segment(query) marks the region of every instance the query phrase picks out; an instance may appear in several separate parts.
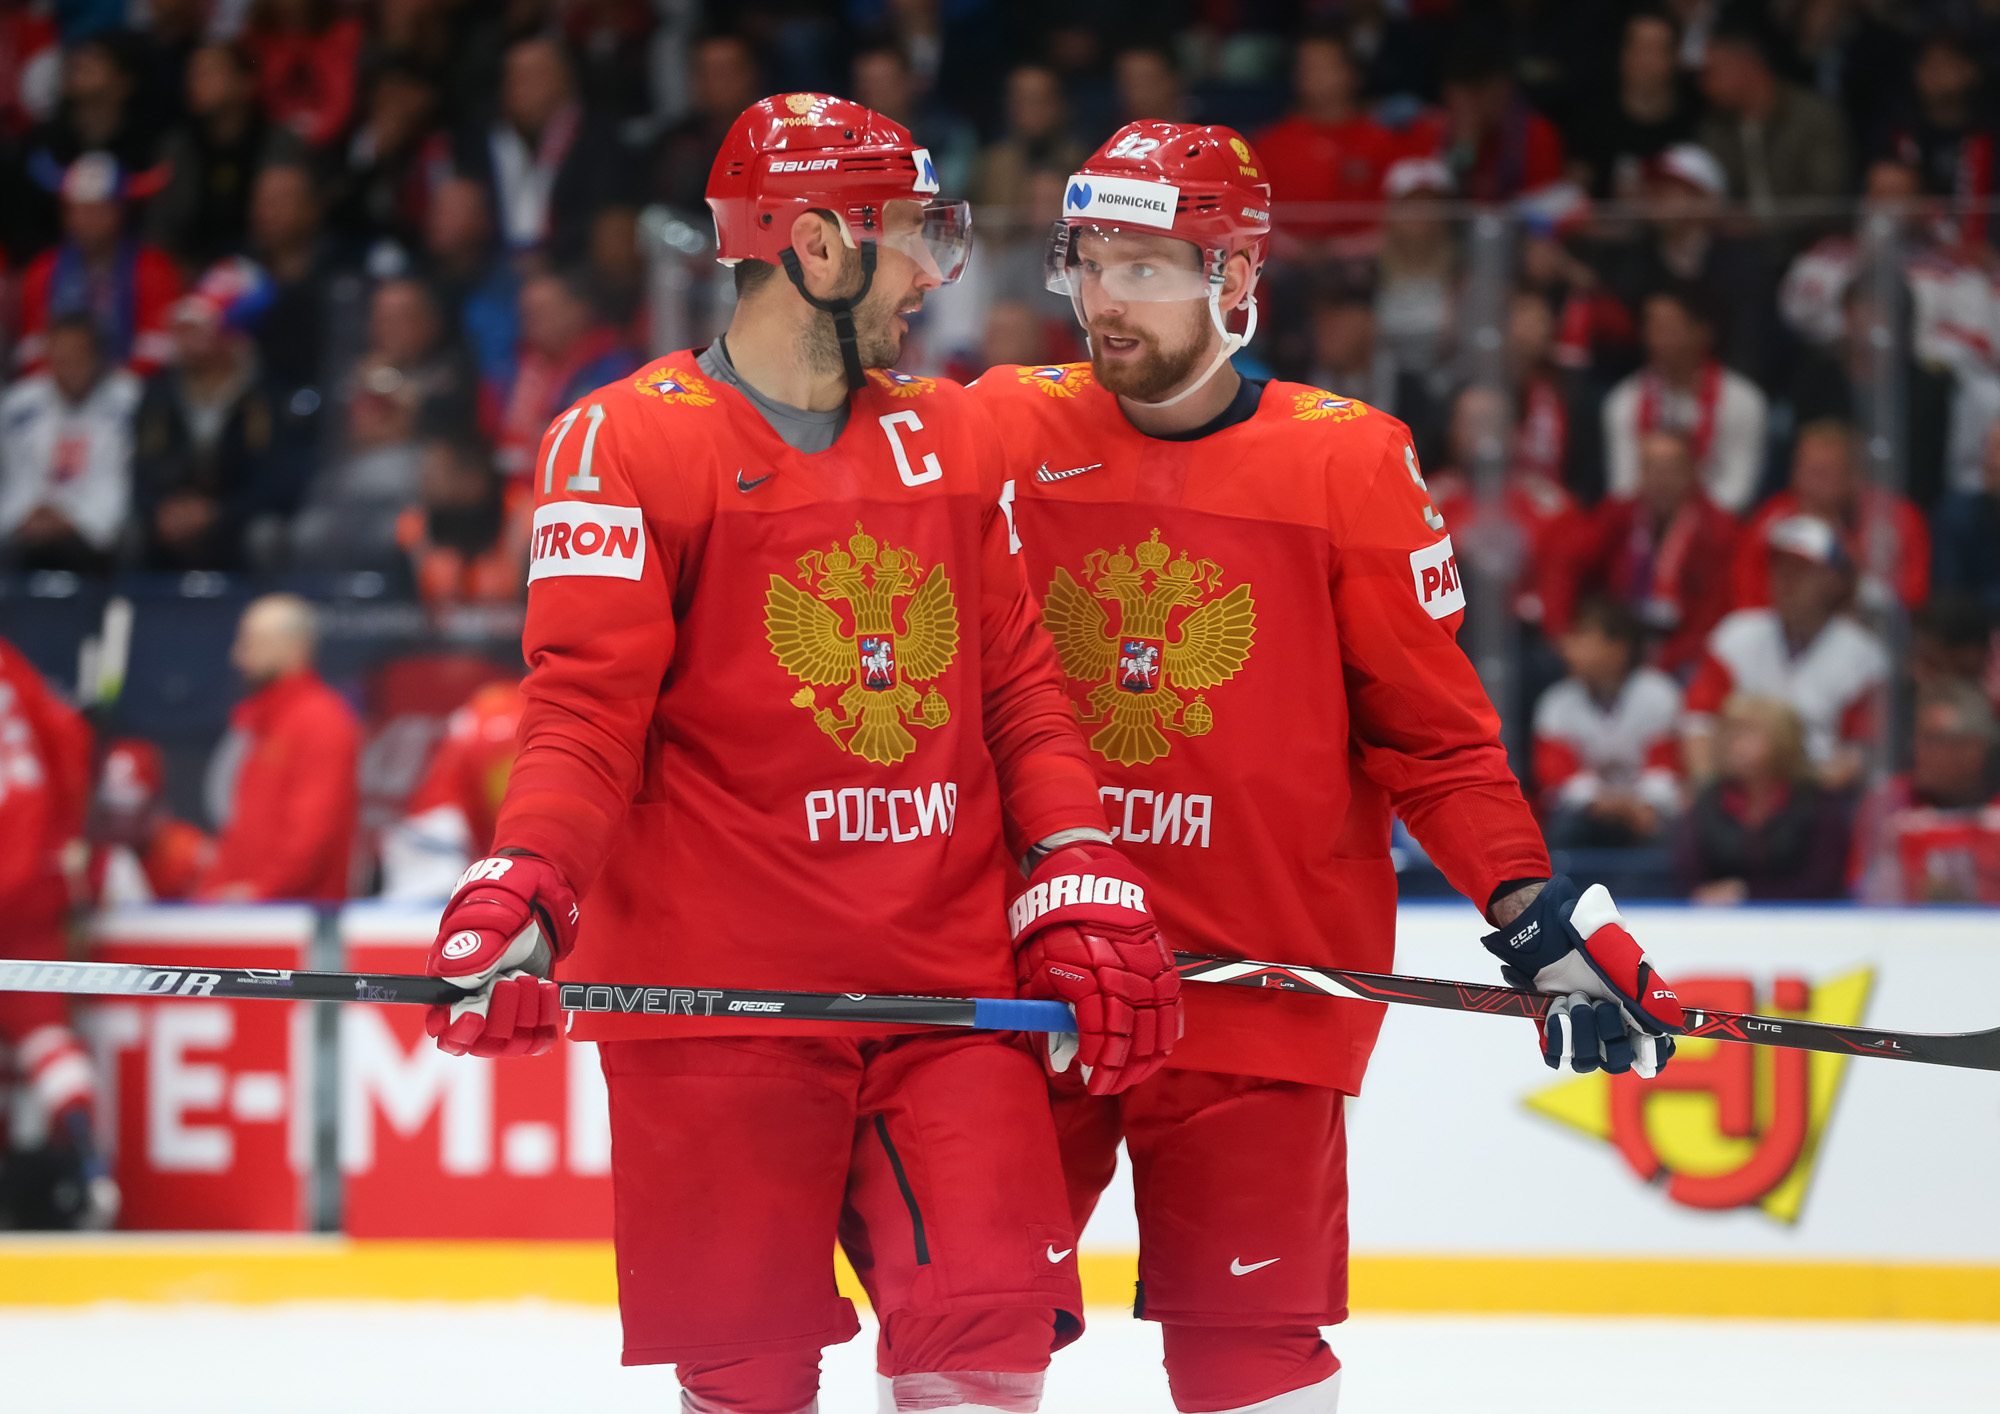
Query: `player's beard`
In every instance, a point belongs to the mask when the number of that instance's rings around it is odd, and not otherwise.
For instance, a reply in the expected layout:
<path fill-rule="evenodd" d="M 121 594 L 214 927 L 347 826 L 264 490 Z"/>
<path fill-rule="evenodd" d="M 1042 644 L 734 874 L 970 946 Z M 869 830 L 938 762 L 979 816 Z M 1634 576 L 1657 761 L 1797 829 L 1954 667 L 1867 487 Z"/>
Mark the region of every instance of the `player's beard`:
<path fill-rule="evenodd" d="M 892 368 L 900 357 L 903 338 L 894 321 L 901 311 L 883 286 L 877 282 L 852 310 L 859 359 L 864 368 Z M 833 314 L 815 309 L 815 316 L 808 324 L 802 346 L 807 365 L 819 374 L 839 374 L 844 369 Z M 846 262 L 832 297 L 852 297 L 860 290 L 863 278 L 859 252 L 845 250 Z M 910 312 L 922 307 L 921 291 L 911 295 L 905 307 Z"/>
<path fill-rule="evenodd" d="M 1196 304 L 1190 312 L 1184 339 L 1173 345 L 1165 344 L 1160 335 L 1114 322 L 1100 321 L 1090 326 L 1093 370 L 1097 381 L 1113 393 L 1140 402 L 1156 402 L 1192 377 L 1210 356 L 1206 305 Z M 1103 357 L 1101 341 L 1106 334 L 1139 340 L 1143 352 L 1138 359 L 1110 363 Z"/>

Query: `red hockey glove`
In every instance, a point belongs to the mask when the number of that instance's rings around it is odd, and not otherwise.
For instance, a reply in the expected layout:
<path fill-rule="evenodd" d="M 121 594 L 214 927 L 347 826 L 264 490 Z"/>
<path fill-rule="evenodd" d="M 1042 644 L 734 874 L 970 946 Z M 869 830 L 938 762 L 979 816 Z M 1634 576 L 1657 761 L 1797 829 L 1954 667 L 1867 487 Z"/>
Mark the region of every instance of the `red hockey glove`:
<path fill-rule="evenodd" d="M 563 1031 L 558 987 L 546 978 L 554 963 L 573 947 L 578 908 L 573 892 L 553 865 L 532 855 L 495 856 L 475 862 L 465 871 L 442 916 L 438 936 L 426 960 L 426 974 L 447 979 L 467 992 L 466 1000 L 427 1009 L 426 1030 L 448 1054 L 487 1057 L 540 1054 L 552 1048 Z"/>
<path fill-rule="evenodd" d="M 1528 907 L 1508 927 L 1482 938 L 1484 946 L 1502 960 L 1502 973 L 1510 985 L 1560 996 L 1540 1026 L 1544 1060 L 1551 1068 L 1620 1073 L 1630 1070 L 1650 1079 L 1674 1054 L 1673 1035 L 1685 1030 L 1684 1011 L 1670 984 L 1655 973 L 1642 948 L 1626 930 L 1612 898 L 1602 885 L 1593 885 L 1579 896 L 1574 881 L 1559 875 L 1549 880 Z"/>
<path fill-rule="evenodd" d="M 1051 1034 L 1050 1065 L 1057 1072 L 1067 1067 L 1073 1043 L 1089 1093 L 1112 1095 L 1143 1081 L 1160 1067 L 1184 1029 L 1179 977 L 1149 904 L 1150 884 L 1135 866 L 1107 844 L 1083 843 L 1060 848 L 1042 860 L 1030 877 L 1027 889 L 1009 905 L 1009 919 L 1017 950 L 1017 970 L 1024 995 L 1069 1003 L 1078 1019 L 1077 1039 Z"/>

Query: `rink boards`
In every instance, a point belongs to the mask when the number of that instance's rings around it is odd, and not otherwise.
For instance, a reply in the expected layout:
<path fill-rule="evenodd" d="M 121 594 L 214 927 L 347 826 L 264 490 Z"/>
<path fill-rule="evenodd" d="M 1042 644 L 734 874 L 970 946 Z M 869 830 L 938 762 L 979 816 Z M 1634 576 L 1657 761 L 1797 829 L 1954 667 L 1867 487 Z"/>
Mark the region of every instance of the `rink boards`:
<path fill-rule="evenodd" d="M 2000 1319 L 2000 1075 L 1693 1043 L 1657 1083 L 1557 1076 L 1541 1066 L 1525 1021 L 1400 1008 L 1391 1012 L 1364 1092 L 1349 1107 L 1356 1309 Z M 294 1003 L 119 1001 L 94 1009 L 92 1039 L 115 1082 L 114 1125 L 131 1226 L 164 1230 L 76 1242 L 22 1237 L 0 1244 L 0 1301 L 449 1297 L 468 1291 L 594 1301 L 614 1300 L 603 1090 L 592 1047 L 572 1044 L 545 1058 L 497 1063 L 443 1058 L 424 1038 L 417 1008 L 349 1006 L 329 1025 Z M 1721 911 L 1634 908 L 1629 921 L 1689 1001 L 1927 1031 L 2000 1025 L 2000 914 L 1969 910 L 1752 909 Z M 329 965 L 335 927 L 351 967 L 415 971 L 434 921 L 426 912 L 359 905 L 324 923 L 304 909 L 143 908 L 105 921 L 100 955 L 126 962 L 237 960 L 255 966 Z M 1490 969 L 1469 907 L 1407 906 L 1400 917 L 1400 971 L 1484 980 Z M 1123 1176 L 1079 1246 L 1088 1300 L 1129 1303 L 1138 1237 Z M 308 1236 L 314 1216 L 339 1213 L 344 1237 Z"/>

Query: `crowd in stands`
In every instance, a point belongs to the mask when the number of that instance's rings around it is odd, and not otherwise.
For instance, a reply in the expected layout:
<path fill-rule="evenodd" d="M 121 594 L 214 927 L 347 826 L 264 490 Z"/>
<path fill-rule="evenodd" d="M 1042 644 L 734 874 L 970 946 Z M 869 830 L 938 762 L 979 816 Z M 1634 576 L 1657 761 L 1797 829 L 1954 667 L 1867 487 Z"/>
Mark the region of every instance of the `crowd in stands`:
<path fill-rule="evenodd" d="M 840 91 L 905 122 L 933 152 L 944 188 L 980 203 L 973 267 L 919 319 L 904 367 L 970 379 L 995 363 L 1060 363 L 1085 356 L 1067 301 L 1043 288 L 1042 247 L 1069 172 L 1125 120 L 1226 122 L 1244 132 L 1278 199 L 1260 333 L 1238 366 L 1360 399 L 1408 422 L 1435 501 L 1463 554 L 1510 567 L 1514 624 L 1529 789 L 1558 847 L 1659 849 L 1697 898 L 2000 899 L 1993 632 L 2000 612 L 2000 15 L 1945 1 L 1308 0 L 1259 6 L 915 0 L 715 5 L 655 0 L 147 0 L 119 5 L 0 1 L 0 574 L 366 571 L 435 611 L 520 603 L 528 477 L 542 430 L 581 392 L 632 371 L 656 345 L 647 208 L 706 229 L 701 190 L 730 120 L 767 92 Z M 162 767 L 136 743 L 99 756 L 103 828 L 150 878 L 221 879 L 232 847 L 140 832 Z M 478 836 L 478 810 L 420 792 L 371 835 L 370 883 L 419 894 Z M 1506 214 L 1501 386 L 1479 371 L 1470 211 Z M 511 706 L 483 688 L 439 757 L 477 777 Z M 699 343 L 730 292 L 697 254 L 683 320 Z M 264 688 L 238 714 L 249 737 L 304 707 Z"/>

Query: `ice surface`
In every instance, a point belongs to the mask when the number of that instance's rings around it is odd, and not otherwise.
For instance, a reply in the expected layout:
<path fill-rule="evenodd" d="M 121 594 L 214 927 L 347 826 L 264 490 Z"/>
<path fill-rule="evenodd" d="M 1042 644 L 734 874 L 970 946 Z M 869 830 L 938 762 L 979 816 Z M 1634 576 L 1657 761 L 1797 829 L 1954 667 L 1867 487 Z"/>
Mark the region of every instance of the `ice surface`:
<path fill-rule="evenodd" d="M 623 1369 L 617 1364 L 618 1325 L 610 1310 L 526 1302 L 484 1305 L 302 1303 L 263 1307 L 107 1305 L 72 1309 L 0 1307 L 0 1407 L 39 1414 L 279 1414 L 366 1410 L 368 1414 L 434 1414 L 440 1409 L 672 1414 L 675 1388 L 666 1368 Z M 1728 1408 L 1811 1409 L 1817 1414 L 1927 1408 L 1945 1414 L 2000 1409 L 2000 1327 L 1902 1324 L 1367 1316 L 1336 1330 L 1332 1338 L 1348 1367 L 1342 1414 L 1543 1414 L 1557 1403 L 1549 1388 L 1596 1390 L 1615 1404 L 1645 1403 L 1630 1372 L 1650 1369 L 1680 1395 L 1712 1389 Z M 1050 1414 L 1169 1411 L 1156 1327 L 1109 1309 L 1095 1313 L 1084 1339 L 1057 1357 L 1043 1407 Z M 872 1328 L 826 1357 L 822 1414 L 873 1414 Z"/>

